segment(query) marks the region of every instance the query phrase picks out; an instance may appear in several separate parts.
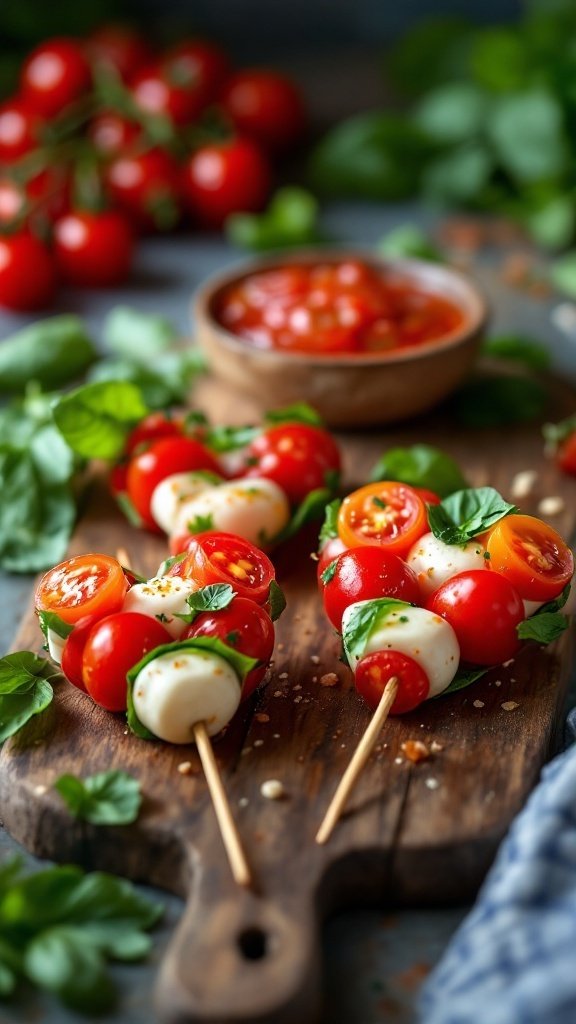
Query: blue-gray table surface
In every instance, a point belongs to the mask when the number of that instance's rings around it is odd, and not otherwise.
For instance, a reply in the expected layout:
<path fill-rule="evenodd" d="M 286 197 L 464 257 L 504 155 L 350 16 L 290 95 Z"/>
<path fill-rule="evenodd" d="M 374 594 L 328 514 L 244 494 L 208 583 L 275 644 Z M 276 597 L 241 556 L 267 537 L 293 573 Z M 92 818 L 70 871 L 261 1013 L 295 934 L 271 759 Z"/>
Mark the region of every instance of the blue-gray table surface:
<path fill-rule="evenodd" d="M 387 914 L 380 911 L 347 912 L 326 925 L 324 936 L 326 1005 L 325 1024 L 380 1024 L 390 1020 L 405 1024 L 415 1019 L 415 998 L 424 976 L 437 960 L 464 913 L 464 908 Z M 97 340 L 105 314 L 114 305 L 125 304 L 169 317 L 186 334 L 190 333 L 190 299 L 194 290 L 209 274 L 243 258 L 217 236 L 183 235 L 146 241 L 139 248 L 135 272 L 130 283 L 119 291 L 64 291 L 54 312 L 73 311 L 85 317 Z M 501 279 L 502 251 L 486 249 L 477 254 L 471 269 L 490 300 L 493 329 L 521 333 L 547 341 L 557 372 L 576 383 L 576 335 L 571 339 L 559 332 L 549 316 L 558 299 L 538 299 L 507 287 Z M 117 1011 L 106 1018 L 111 1024 L 154 1024 L 151 996 L 157 966 L 168 945 L 180 912 L 180 900 L 161 893 L 167 911 L 162 925 L 157 929 L 153 956 L 144 965 L 112 968 L 121 993 Z M 371 246 L 391 227 L 409 221 L 434 229 L 438 217 L 411 205 L 390 207 L 339 203 L 324 211 L 325 230 L 334 240 Z M 46 997 L 29 994 L 0 1010 L 0 1020 L 12 1023 L 34 1020 L 46 1024 L 76 1024 L 85 1019 L 69 1013 Z M 31 578 L 0 575 L 0 606 L 10 608 L 13 613 L 0 619 L 0 652 L 6 652 L 29 599 Z M 0 313 L 0 339 L 27 323 L 25 317 Z M 0 861 L 17 847 L 11 838 L 0 827 Z"/>

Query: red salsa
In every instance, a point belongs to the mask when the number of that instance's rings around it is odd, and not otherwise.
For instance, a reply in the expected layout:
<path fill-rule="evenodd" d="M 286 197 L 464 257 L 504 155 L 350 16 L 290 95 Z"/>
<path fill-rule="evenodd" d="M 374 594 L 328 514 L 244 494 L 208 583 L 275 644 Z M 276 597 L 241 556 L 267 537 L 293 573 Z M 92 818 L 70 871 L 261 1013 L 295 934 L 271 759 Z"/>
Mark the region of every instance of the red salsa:
<path fill-rule="evenodd" d="M 303 352 L 315 355 L 360 355 L 383 354 L 432 342 L 450 335 L 462 326 L 464 317 L 460 308 L 442 296 L 415 286 L 414 282 L 396 273 L 378 268 L 358 260 L 349 260 L 331 264 L 289 265 L 250 275 L 227 287 L 219 297 L 216 313 L 219 323 L 259 348 Z"/>

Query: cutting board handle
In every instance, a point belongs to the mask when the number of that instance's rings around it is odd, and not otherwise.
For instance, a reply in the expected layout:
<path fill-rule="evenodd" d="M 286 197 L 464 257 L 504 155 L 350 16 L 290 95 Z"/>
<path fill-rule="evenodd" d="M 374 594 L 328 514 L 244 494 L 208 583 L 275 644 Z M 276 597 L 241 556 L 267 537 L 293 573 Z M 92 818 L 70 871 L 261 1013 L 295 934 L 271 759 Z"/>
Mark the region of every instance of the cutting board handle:
<path fill-rule="evenodd" d="M 167 1024 L 294 1024 L 312 1024 L 319 1018 L 321 996 L 321 968 L 319 928 L 314 913 L 314 901 L 309 892 L 292 892 L 284 904 L 266 899 L 256 893 L 236 887 L 215 864 L 201 866 L 195 870 L 192 890 L 181 921 L 161 968 L 156 994 L 160 1019 Z M 214 898 L 220 888 L 219 899 Z"/>

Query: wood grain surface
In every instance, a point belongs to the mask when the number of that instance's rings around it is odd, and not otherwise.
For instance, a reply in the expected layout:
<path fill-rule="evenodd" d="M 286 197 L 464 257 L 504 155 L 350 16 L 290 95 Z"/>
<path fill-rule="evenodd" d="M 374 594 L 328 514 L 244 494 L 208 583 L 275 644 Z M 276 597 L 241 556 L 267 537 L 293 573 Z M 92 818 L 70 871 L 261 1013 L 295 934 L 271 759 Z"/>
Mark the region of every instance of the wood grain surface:
<path fill-rule="evenodd" d="M 345 815 L 325 848 L 312 841 L 322 816 L 370 714 L 352 686 L 350 672 L 338 661 L 339 642 L 325 619 L 316 593 L 314 568 L 309 559 L 314 539 L 307 537 L 278 553 L 278 567 L 289 605 L 278 625 L 274 666 L 267 683 L 240 712 L 215 748 L 257 884 L 253 892 L 240 891 L 233 884 L 195 749 L 142 741 L 129 734 L 122 716 L 110 716 L 65 682 L 57 686 L 53 706 L 4 746 L 0 756 L 0 796 L 5 827 L 34 854 L 106 869 L 160 885 L 188 897 L 183 919 L 158 976 L 157 999 L 159 1017 L 167 1022 L 303 1024 L 316 1020 L 321 1002 L 320 927 L 325 916 L 341 906 L 443 904 L 468 898 L 475 892 L 512 818 L 522 806 L 557 738 L 572 659 L 571 630 L 550 650 L 528 644 L 510 667 L 497 669 L 470 689 L 426 703 L 410 715 L 388 721 Z M 544 455 L 538 426 L 470 433 L 439 414 L 382 434 L 343 435 L 346 487 L 360 485 L 383 447 L 426 440 L 454 454 L 475 486 L 490 483 L 508 496 L 513 475 L 523 469 L 539 470 L 535 494 L 522 504 L 525 512 L 536 512 L 538 499 L 553 494 L 565 498 L 565 509 L 552 523 L 564 536 L 573 537 L 576 524 L 576 482 L 560 476 Z M 124 768 L 140 779 L 146 802 L 138 824 L 128 827 L 100 828 L 72 821 L 51 785 L 64 771 L 84 775 L 111 768 Z M 71 552 L 128 550 L 135 568 L 151 575 L 166 553 L 162 540 L 135 531 L 122 520 L 98 481 L 90 492 Z M 215 421 L 238 422 L 250 417 L 249 407 L 207 382 L 198 401 Z M 438 743 L 443 749 L 416 766 L 402 756 L 400 746 L 408 738 Z M 14 649 L 40 649 L 41 638 L 31 609 L 19 632 Z M 576 408 L 575 394 L 556 381 L 550 415 L 557 418 Z M 287 794 L 282 801 L 268 801 L 259 794 L 262 782 L 281 779 Z M 336 672 L 337 686 L 321 686 L 322 675 Z M 191 774 L 180 775 L 177 765 L 190 760 Z M 508 700 L 518 703 L 513 711 L 502 708 Z"/>

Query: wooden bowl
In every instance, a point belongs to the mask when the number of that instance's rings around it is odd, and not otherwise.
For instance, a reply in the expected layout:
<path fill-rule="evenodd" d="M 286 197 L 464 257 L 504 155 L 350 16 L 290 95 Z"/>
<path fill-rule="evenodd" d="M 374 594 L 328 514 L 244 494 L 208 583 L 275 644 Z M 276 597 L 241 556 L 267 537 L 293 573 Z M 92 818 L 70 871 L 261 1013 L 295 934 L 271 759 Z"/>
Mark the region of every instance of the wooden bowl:
<path fill-rule="evenodd" d="M 245 263 L 240 267 L 212 277 L 196 292 L 193 304 L 197 337 L 213 372 L 220 380 L 256 402 L 263 410 L 303 400 L 316 408 L 327 424 L 336 427 L 359 427 L 402 420 L 424 412 L 437 404 L 454 390 L 470 370 L 477 356 L 487 319 L 487 306 L 481 294 L 467 276 L 445 265 L 413 260 L 386 260 L 371 253 L 319 249 L 280 255 Z M 430 343 L 380 355 L 358 357 L 309 355 L 303 352 L 258 349 L 222 325 L 215 316 L 222 290 L 252 274 L 294 263 L 332 263 L 351 258 L 363 260 L 378 268 L 393 270 L 419 287 L 451 300 L 464 314 L 463 326 L 449 335 Z"/>

